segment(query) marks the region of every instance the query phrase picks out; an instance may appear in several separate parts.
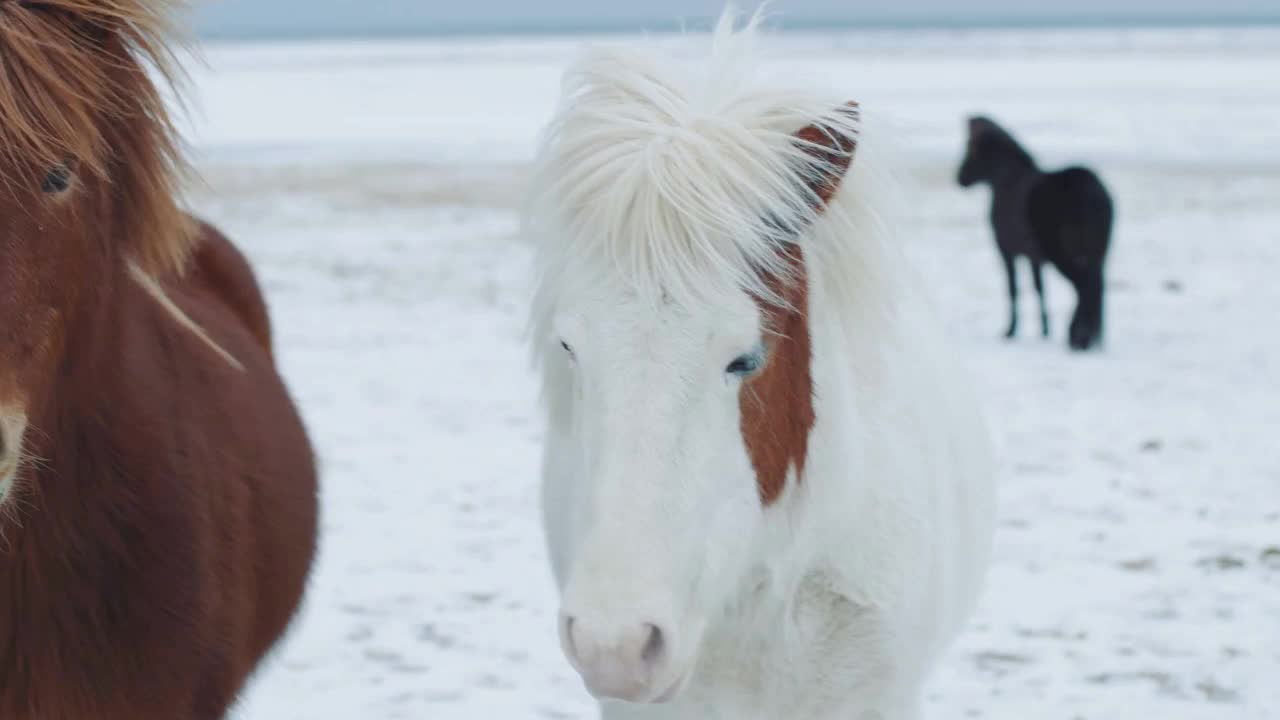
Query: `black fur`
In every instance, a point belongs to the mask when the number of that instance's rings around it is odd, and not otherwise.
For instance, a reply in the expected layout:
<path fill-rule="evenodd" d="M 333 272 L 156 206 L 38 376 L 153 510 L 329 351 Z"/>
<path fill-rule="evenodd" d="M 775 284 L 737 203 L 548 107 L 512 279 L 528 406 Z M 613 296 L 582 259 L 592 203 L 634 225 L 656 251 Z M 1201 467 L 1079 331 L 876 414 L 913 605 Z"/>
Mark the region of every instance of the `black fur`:
<path fill-rule="evenodd" d="M 1014 337 L 1018 329 L 1016 259 L 1019 255 L 1028 258 L 1039 298 L 1042 336 L 1050 332 L 1041 269 L 1047 260 L 1077 289 L 1077 305 L 1069 330 L 1069 346 L 1074 350 L 1087 350 L 1099 344 L 1103 336 L 1104 267 L 1111 236 L 1114 212 L 1111 197 L 1095 173 L 1083 167 L 1072 167 L 1056 172 L 1043 172 L 1010 134 L 986 117 L 974 117 L 969 120 L 969 144 L 956 181 L 965 188 L 984 181 L 992 187 L 991 223 L 1006 270 L 1010 302 L 1010 319 L 1006 337 Z"/>

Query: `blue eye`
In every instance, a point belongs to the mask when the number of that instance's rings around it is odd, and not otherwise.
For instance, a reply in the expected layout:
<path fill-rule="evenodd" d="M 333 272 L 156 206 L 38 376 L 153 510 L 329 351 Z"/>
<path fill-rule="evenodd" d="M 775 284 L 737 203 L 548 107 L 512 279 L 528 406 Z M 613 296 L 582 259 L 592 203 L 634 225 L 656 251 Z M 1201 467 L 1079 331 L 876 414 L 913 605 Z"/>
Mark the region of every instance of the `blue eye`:
<path fill-rule="evenodd" d="M 726 373 L 744 377 L 754 374 L 760 370 L 763 365 L 763 356 L 759 353 L 749 353 L 738 357 L 729 364 L 726 368 Z"/>

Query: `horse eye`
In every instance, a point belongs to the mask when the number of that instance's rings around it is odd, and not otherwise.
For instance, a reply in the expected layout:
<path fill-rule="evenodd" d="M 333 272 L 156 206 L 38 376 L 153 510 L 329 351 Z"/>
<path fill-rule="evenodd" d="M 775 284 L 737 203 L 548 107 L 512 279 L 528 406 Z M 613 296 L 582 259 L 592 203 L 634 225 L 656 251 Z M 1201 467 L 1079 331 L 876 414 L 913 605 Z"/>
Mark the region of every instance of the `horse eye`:
<path fill-rule="evenodd" d="M 759 371 L 763 363 L 761 355 L 757 353 L 751 353 L 740 356 L 731 362 L 726 368 L 726 373 L 743 377 L 751 375 Z"/>
<path fill-rule="evenodd" d="M 576 358 L 576 354 L 570 345 L 561 339 L 560 344 L 561 346 L 571 359 Z"/>
<path fill-rule="evenodd" d="M 43 181 L 41 187 L 42 192 L 46 194 L 59 194 L 65 192 L 70 188 L 73 175 L 71 168 L 66 165 L 58 165 L 50 169 L 46 177 Z"/>

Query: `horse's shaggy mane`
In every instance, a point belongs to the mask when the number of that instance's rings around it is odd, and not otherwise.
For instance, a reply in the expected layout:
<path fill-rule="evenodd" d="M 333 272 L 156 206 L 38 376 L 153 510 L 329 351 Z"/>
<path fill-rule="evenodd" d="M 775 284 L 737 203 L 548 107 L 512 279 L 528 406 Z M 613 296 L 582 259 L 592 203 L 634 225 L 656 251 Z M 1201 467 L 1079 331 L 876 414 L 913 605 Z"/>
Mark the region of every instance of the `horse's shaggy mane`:
<path fill-rule="evenodd" d="M 533 178 L 533 195 L 526 220 L 529 233 L 535 238 L 544 291 L 568 268 L 584 262 L 612 269 L 644 295 L 696 296 L 727 283 L 770 298 L 769 278 L 790 272 L 786 248 L 811 226 L 823 209 L 818 191 L 824 178 L 843 174 L 842 163 L 827 150 L 855 147 L 860 113 L 832 93 L 810 90 L 795 77 L 770 77 L 753 53 L 760 17 L 757 13 L 739 30 L 732 8 L 723 14 L 713 33 L 710 56 L 696 62 L 670 57 L 668 51 L 643 45 L 591 50 L 572 64 L 565 75 L 559 108 L 543 139 Z M 828 135 L 822 143 L 796 134 L 810 125 Z"/>
<path fill-rule="evenodd" d="M 0 191 L 18 203 L 33 202 L 49 169 L 71 165 L 78 176 L 92 175 L 108 193 L 115 232 L 127 253 L 149 272 L 160 274 L 181 269 L 189 253 L 194 228 L 177 202 L 178 190 L 186 169 L 161 89 L 176 87 L 180 78 L 170 45 L 173 12 L 182 5 L 181 0 L 0 0 Z"/>

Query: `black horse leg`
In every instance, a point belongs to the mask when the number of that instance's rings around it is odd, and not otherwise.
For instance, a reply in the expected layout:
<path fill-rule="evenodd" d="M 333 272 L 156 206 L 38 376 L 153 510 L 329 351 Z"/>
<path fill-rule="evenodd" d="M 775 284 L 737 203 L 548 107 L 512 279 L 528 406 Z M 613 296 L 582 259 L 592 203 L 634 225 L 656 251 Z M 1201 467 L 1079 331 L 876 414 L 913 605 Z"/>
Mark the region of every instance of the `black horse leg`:
<path fill-rule="evenodd" d="M 1070 328 L 1069 343 L 1071 349 L 1078 351 L 1090 350 L 1101 342 L 1103 334 L 1103 280 L 1100 268 L 1083 274 L 1076 283 L 1078 303 Z"/>
<path fill-rule="evenodd" d="M 1008 329 L 1005 334 L 1006 339 L 1016 337 L 1018 325 L 1018 309 L 1017 305 L 1018 291 L 1015 262 L 1015 257 L 1010 254 L 1001 254 L 1006 269 L 1010 307 L 1010 316 Z"/>
<path fill-rule="evenodd" d="M 1033 260 L 1032 265 L 1034 284 L 1038 296 L 1041 325 L 1042 337 L 1048 338 L 1050 334 L 1050 326 L 1042 274 L 1043 262 L 1039 260 Z"/>

